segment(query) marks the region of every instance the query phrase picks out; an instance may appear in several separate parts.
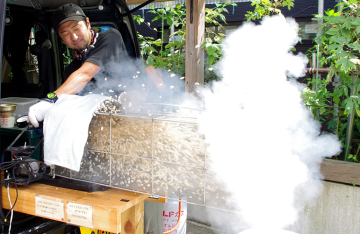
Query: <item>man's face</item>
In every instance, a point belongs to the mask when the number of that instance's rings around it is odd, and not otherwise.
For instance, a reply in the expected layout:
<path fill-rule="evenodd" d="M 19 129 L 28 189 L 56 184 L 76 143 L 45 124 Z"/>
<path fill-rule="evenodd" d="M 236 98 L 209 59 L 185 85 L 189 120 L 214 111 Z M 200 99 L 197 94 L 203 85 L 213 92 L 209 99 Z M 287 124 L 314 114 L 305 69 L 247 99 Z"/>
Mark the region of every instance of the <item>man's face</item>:
<path fill-rule="evenodd" d="M 89 45 L 91 40 L 90 23 L 88 18 L 86 18 L 86 24 L 85 21 L 69 21 L 64 23 L 59 27 L 58 31 L 59 35 L 66 45 L 70 48 L 75 50 L 80 51 L 84 50 Z"/>

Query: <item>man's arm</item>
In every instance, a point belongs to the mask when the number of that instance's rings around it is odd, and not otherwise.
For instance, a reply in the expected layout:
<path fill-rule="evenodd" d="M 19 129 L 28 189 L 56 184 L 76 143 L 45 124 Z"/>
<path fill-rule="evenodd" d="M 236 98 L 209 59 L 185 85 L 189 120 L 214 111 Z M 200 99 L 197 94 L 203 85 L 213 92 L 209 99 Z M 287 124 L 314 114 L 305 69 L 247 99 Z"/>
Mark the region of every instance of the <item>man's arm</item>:
<path fill-rule="evenodd" d="M 85 62 L 82 66 L 71 74 L 68 78 L 55 92 L 59 98 L 63 94 L 76 94 L 82 90 L 86 85 L 102 68 L 90 62 Z M 51 108 L 55 104 L 45 101 L 41 101 L 36 104 L 30 107 L 28 115 L 29 117 L 28 121 L 35 127 L 39 127 L 39 122 L 44 120 L 44 116 L 46 111 Z"/>
<path fill-rule="evenodd" d="M 59 98 L 62 94 L 76 94 L 80 92 L 86 85 L 101 69 L 101 67 L 90 62 L 84 62 L 84 63 L 80 68 L 73 72 L 59 88 L 55 91 L 54 91 Z"/>

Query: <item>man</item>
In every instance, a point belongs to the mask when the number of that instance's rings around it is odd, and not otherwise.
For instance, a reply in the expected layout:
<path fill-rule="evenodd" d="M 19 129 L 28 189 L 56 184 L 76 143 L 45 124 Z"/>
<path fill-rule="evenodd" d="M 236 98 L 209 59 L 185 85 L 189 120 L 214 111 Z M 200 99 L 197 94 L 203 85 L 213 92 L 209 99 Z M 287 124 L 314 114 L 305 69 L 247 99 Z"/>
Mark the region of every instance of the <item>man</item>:
<path fill-rule="evenodd" d="M 38 103 L 30 107 L 29 112 L 29 120 L 34 127 L 39 127 L 39 122 L 43 121 L 45 112 L 52 107 L 58 98 L 65 94 L 77 94 L 83 90 L 90 92 L 95 86 L 96 81 L 94 78 L 96 74 L 100 72 L 109 61 L 117 63 L 123 61 L 128 61 L 129 57 L 126 51 L 124 43 L 120 32 L 115 29 L 110 29 L 103 33 L 99 34 L 92 30 L 90 24 L 89 19 L 80 7 L 75 4 L 67 4 L 60 7 L 53 13 L 52 18 L 53 27 L 66 45 L 70 48 L 75 50 L 76 58 L 64 71 L 64 76 L 66 80 L 57 90 L 47 95 L 47 99 L 43 99 Z"/>

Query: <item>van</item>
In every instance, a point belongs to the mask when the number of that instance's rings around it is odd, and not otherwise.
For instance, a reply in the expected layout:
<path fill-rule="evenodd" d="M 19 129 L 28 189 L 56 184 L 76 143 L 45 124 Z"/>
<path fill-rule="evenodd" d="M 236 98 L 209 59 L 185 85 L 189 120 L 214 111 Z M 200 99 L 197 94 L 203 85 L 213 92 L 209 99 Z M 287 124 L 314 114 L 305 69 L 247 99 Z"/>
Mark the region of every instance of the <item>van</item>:
<path fill-rule="evenodd" d="M 1 47 L 3 52 L 2 61 L 2 68 L 1 89 L 0 98 L 13 97 L 44 98 L 46 94 L 55 90 L 63 83 L 63 75 L 64 69 L 71 61 L 74 57 L 74 53 L 62 41 L 55 31 L 51 22 L 51 16 L 54 10 L 65 4 L 72 3 L 79 5 L 90 20 L 91 25 L 94 30 L 98 32 L 103 32 L 110 28 L 115 28 L 121 33 L 129 56 L 136 58 L 140 56 L 140 51 L 135 24 L 125 0 L 56 0 L 8 0 L 0 3 L 7 7 L 1 11 L 4 21 L 0 26 L 0 32 L 5 32 L 1 41 Z"/>

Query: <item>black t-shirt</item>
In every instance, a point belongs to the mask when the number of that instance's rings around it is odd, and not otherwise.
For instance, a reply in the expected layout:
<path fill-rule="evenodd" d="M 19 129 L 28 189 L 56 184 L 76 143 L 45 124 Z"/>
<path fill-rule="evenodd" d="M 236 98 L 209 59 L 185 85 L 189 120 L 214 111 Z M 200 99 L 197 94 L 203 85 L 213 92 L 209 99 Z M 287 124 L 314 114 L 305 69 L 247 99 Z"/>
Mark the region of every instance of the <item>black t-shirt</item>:
<path fill-rule="evenodd" d="M 95 38 L 94 43 L 81 53 L 81 58 L 76 58 L 65 68 L 64 75 L 64 81 L 75 71 L 80 68 L 85 61 L 90 62 L 101 67 L 102 68 L 98 74 L 91 80 L 79 94 L 80 96 L 90 93 L 88 92 L 108 95 L 108 91 L 114 88 L 115 89 L 122 86 L 121 82 L 128 78 L 124 75 L 124 69 L 129 70 L 129 67 L 132 67 L 130 59 L 127 52 L 121 35 L 119 31 L 115 29 L 110 29 L 105 32 L 99 34 L 97 38 Z M 131 68 L 130 71 L 126 71 L 126 73 L 136 74 L 135 68 Z M 117 71 L 122 67 L 121 71 Z"/>

